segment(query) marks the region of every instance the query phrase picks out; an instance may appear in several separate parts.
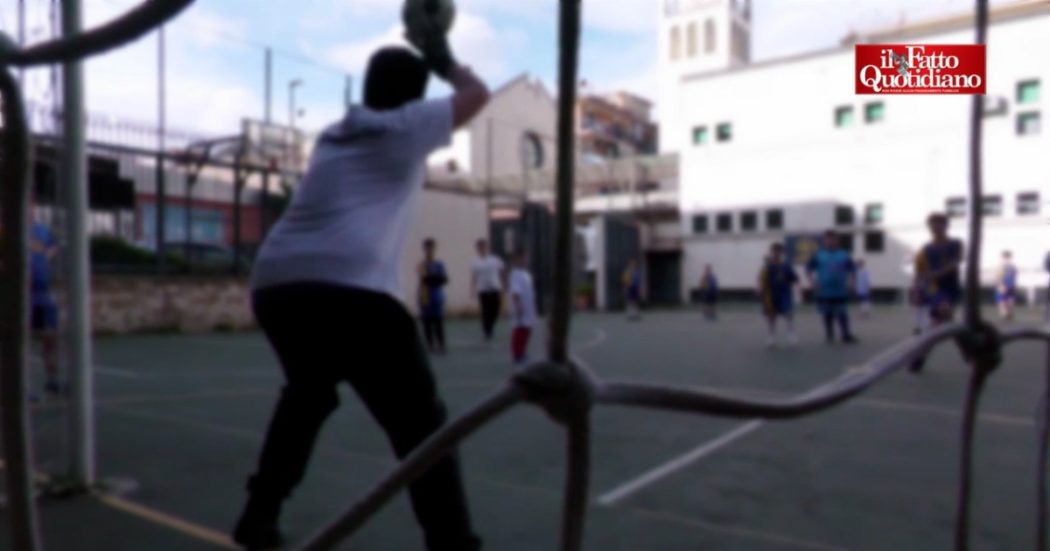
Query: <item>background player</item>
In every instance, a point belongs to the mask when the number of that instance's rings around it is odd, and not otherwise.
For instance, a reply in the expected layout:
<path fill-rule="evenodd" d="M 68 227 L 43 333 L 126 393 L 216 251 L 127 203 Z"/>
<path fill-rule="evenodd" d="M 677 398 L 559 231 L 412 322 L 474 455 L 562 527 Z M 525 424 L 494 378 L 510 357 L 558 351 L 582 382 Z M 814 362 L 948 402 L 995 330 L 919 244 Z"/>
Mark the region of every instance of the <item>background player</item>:
<path fill-rule="evenodd" d="M 949 220 L 947 216 L 941 213 L 933 213 L 927 219 L 927 224 L 932 240 L 922 247 L 915 259 L 915 278 L 913 286 L 920 290 L 929 316 L 930 327 L 934 327 L 953 320 L 955 311 L 961 299 L 962 291 L 960 271 L 964 250 L 962 242 L 948 237 Z M 920 372 L 924 367 L 926 358 L 922 357 L 913 362 L 910 368 L 912 372 Z"/>
<path fill-rule="evenodd" d="M 533 279 L 527 267 L 527 253 L 521 252 L 514 257 L 513 266 L 509 279 L 509 286 L 511 301 L 513 329 L 511 343 L 512 359 L 516 365 L 523 365 L 527 360 L 528 346 L 533 328 L 537 320 L 537 312 Z"/>
<path fill-rule="evenodd" d="M 767 346 L 771 347 L 776 344 L 776 328 L 777 318 L 783 318 L 786 332 L 786 343 L 790 345 L 797 344 L 797 337 L 794 331 L 793 322 L 793 294 L 799 279 L 793 267 L 784 261 L 784 245 L 775 242 L 770 249 L 770 254 L 759 275 L 758 285 L 763 304 L 763 311 L 767 321 L 769 332 Z"/>
<path fill-rule="evenodd" d="M 1007 321 L 1013 321 L 1016 303 L 1018 275 L 1018 271 L 1012 260 L 1012 255 L 1011 251 L 1004 251 L 1002 254 L 1002 262 L 997 275 L 997 294 L 996 298 L 1002 320 Z"/>
<path fill-rule="evenodd" d="M 819 310 L 822 315 L 827 343 L 834 343 L 834 325 L 837 320 L 840 330 L 841 342 L 852 344 L 858 341 L 851 331 L 848 310 L 850 291 L 854 283 L 855 266 L 848 252 L 839 248 L 839 236 L 833 231 L 829 230 L 824 233 L 822 247 L 816 252 L 807 265 L 807 273 Z"/>

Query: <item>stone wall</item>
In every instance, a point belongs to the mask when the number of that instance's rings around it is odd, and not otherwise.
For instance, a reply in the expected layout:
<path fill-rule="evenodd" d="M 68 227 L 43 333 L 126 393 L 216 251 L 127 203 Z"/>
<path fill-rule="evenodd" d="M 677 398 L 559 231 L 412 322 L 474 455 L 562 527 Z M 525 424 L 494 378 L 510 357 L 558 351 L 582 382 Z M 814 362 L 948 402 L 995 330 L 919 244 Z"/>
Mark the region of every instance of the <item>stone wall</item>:
<path fill-rule="evenodd" d="M 188 277 L 166 278 L 139 276 L 95 276 L 92 281 L 92 319 L 95 333 L 121 333 L 171 331 L 196 332 L 221 331 L 246 329 L 254 326 L 250 305 L 250 296 L 246 279 L 227 277 Z"/>

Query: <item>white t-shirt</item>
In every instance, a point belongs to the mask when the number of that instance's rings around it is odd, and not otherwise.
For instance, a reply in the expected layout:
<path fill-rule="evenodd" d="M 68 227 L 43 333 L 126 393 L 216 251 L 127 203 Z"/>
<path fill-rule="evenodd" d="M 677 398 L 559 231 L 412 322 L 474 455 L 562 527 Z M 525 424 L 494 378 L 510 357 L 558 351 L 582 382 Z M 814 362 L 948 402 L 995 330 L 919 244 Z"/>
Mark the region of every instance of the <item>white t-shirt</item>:
<path fill-rule="evenodd" d="M 398 268 L 406 232 L 416 212 L 424 178 L 426 157 L 436 149 L 449 144 L 452 130 L 452 104 L 450 98 L 413 102 L 397 110 L 376 111 L 354 106 L 341 121 L 328 127 L 318 140 L 307 171 L 287 210 L 268 235 L 257 256 L 252 273 L 252 288 L 257 289 L 294 282 L 320 282 L 349 286 L 398 296 Z"/>
<path fill-rule="evenodd" d="M 532 287 L 532 275 L 526 270 L 519 268 L 514 268 L 510 273 L 510 315 L 513 326 L 520 327 L 532 327 L 537 319 L 537 313 L 535 313 L 535 291 Z M 517 296 L 521 301 L 521 309 L 518 305 L 518 300 L 514 300 Z"/>
<path fill-rule="evenodd" d="M 532 276 L 526 269 L 516 268 L 511 271 L 509 286 L 510 284 L 512 321 L 514 327 L 533 327 L 537 320 L 537 311 L 535 301 L 535 295 Z M 520 299 L 520 309 L 517 303 Z"/>
<path fill-rule="evenodd" d="M 502 291 L 501 275 L 504 268 L 504 262 L 495 256 L 490 254 L 484 257 L 479 257 L 475 259 L 472 267 L 473 279 L 476 291 L 479 293 L 493 291 Z"/>

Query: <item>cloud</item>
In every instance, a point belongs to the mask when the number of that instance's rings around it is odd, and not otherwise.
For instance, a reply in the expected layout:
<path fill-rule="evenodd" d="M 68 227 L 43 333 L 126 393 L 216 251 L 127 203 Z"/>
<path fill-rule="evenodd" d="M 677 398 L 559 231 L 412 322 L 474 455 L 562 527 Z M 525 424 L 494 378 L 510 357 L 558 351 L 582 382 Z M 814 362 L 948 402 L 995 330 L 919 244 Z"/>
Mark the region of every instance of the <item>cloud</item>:
<path fill-rule="evenodd" d="M 753 49 L 756 59 L 778 57 L 835 46 L 851 31 L 861 31 L 893 25 L 903 21 L 912 21 L 954 13 L 962 13 L 973 9 L 972 0 L 855 0 L 848 2 L 837 0 L 765 0 L 756 2 L 754 7 L 753 38 Z M 992 4 L 1008 3 L 1013 0 L 992 0 Z"/>
<path fill-rule="evenodd" d="M 509 31 L 497 30 L 487 19 L 460 10 L 450 36 L 450 40 L 453 51 L 462 53 L 463 61 L 470 64 L 478 73 L 491 80 L 503 80 L 512 73 L 509 56 L 526 41 L 526 37 L 519 31 Z M 380 47 L 394 45 L 407 46 L 400 23 L 392 25 L 380 33 L 357 41 L 340 44 L 329 48 L 325 55 L 327 60 L 353 74 L 363 74 L 370 56 Z"/>
<path fill-rule="evenodd" d="M 659 24 L 659 6 L 662 2 L 654 0 L 588 0 L 583 3 L 583 22 L 586 27 L 604 31 L 623 32 L 646 34 L 651 33 L 655 37 Z"/>

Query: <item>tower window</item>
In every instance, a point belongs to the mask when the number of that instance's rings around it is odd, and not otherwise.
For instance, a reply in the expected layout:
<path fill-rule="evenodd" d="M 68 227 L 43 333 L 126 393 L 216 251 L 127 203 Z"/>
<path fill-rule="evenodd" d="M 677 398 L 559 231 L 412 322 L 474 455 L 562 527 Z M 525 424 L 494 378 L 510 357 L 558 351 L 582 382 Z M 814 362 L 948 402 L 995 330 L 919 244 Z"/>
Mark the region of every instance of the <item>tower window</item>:
<path fill-rule="evenodd" d="M 681 32 L 679 27 L 675 26 L 670 30 L 670 56 L 672 60 L 678 60 L 681 56 Z"/>
<path fill-rule="evenodd" d="M 695 23 L 690 23 L 687 28 L 687 56 L 691 58 L 696 56 L 698 52 L 698 46 L 697 27 Z"/>
<path fill-rule="evenodd" d="M 705 53 L 712 53 L 715 51 L 716 43 L 716 26 L 713 19 L 708 19 L 704 25 L 704 38 L 705 42 L 704 49 Z"/>

